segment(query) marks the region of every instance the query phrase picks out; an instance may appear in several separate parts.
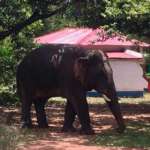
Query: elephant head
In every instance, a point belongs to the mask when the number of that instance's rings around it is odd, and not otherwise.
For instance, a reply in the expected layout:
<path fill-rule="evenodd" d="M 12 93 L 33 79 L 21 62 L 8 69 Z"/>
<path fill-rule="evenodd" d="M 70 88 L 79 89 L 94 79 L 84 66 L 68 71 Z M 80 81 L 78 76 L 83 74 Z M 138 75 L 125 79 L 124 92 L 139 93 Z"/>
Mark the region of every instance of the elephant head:
<path fill-rule="evenodd" d="M 118 102 L 118 98 L 114 82 L 113 77 L 113 72 L 111 67 L 109 63 L 106 55 L 102 52 L 97 50 L 98 51 L 90 51 L 85 57 L 81 57 L 76 61 L 75 66 L 75 75 L 78 80 L 80 80 L 85 89 L 89 91 L 90 90 L 94 89 L 103 95 L 108 105 L 114 116 L 115 117 L 119 127 L 118 130 L 119 132 L 123 132 L 125 128 L 124 121 L 120 110 L 120 106 Z"/>

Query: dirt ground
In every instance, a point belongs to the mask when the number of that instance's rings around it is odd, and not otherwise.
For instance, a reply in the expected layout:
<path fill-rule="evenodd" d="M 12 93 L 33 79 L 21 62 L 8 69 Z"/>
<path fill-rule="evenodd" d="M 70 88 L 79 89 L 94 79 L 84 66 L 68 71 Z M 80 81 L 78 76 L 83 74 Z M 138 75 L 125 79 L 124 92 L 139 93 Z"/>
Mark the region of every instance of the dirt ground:
<path fill-rule="evenodd" d="M 49 127 L 48 129 L 38 129 L 36 126 L 36 121 L 35 112 L 33 109 L 32 114 L 33 122 L 35 126 L 32 130 L 32 133 L 27 142 L 19 144 L 17 150 L 138 150 L 149 149 L 147 148 L 132 148 L 118 147 L 111 145 L 106 145 L 108 146 L 102 145 L 98 146 L 94 143 L 90 141 L 96 140 L 97 136 L 101 137 L 106 133 L 118 134 L 114 132 L 114 128 L 116 127 L 116 123 L 112 115 L 109 110 L 105 104 L 99 104 L 93 103 L 89 105 L 90 111 L 91 123 L 96 134 L 95 135 L 85 136 L 81 135 L 77 132 L 78 133 L 61 133 L 61 128 L 63 123 L 64 109 L 64 103 L 49 103 L 46 108 L 46 112 L 48 117 Z M 133 103 L 129 104 L 125 103 L 121 104 L 121 108 L 125 119 L 125 122 L 128 124 L 140 123 L 144 122 L 145 124 L 150 125 L 150 102 L 149 102 L 145 104 L 139 104 Z M 18 127 L 19 127 L 20 119 L 20 111 L 18 107 L 10 107 L 8 108 L 4 107 L 0 107 L 0 111 L 1 115 L 0 121 L 3 122 L 8 125 L 12 125 Z M 80 125 L 78 119 L 77 119 L 75 123 L 75 127 L 79 129 Z"/>

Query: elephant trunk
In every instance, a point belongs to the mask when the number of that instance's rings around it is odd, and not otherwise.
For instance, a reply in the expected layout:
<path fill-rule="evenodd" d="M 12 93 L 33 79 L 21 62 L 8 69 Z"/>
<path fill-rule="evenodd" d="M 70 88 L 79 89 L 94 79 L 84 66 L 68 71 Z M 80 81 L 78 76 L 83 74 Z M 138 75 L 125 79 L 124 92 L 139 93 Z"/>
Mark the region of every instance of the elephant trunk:
<path fill-rule="evenodd" d="M 104 89 L 98 91 L 101 93 L 102 93 L 103 96 L 106 101 L 118 101 L 118 97 L 116 89 L 114 83 L 110 83 L 112 84 L 108 87 Z"/>
<path fill-rule="evenodd" d="M 115 89 L 109 89 L 103 92 L 103 96 L 106 101 L 118 101 L 118 98 L 117 93 Z"/>
<path fill-rule="evenodd" d="M 118 125 L 117 131 L 120 133 L 124 132 L 125 128 L 124 120 L 121 112 L 120 105 L 118 101 L 118 98 L 116 90 L 114 85 L 112 88 L 110 88 L 107 90 L 103 92 L 103 96 L 106 101 L 107 104 L 115 118 Z"/>

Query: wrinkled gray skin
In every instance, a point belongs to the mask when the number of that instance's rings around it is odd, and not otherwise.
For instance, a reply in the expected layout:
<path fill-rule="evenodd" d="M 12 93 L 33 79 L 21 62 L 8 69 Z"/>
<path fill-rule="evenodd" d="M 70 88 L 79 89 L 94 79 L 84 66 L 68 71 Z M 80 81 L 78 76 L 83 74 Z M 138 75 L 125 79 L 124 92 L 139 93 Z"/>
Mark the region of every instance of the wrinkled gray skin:
<path fill-rule="evenodd" d="M 101 51 L 97 51 L 87 50 L 80 47 L 74 47 L 62 45 L 45 45 L 33 51 L 25 57 L 18 67 L 17 72 L 16 81 L 17 79 L 17 88 L 18 94 L 21 100 L 22 108 L 22 127 L 32 127 L 30 112 L 31 107 L 32 103 L 34 103 L 36 111 L 38 125 L 43 128 L 48 126 L 48 125 L 44 108 L 45 104 L 50 97 L 60 96 L 67 99 L 67 103 L 65 109 L 65 113 L 63 129 L 64 132 L 75 131 L 73 124 L 76 114 L 80 120 L 81 126 L 81 133 L 86 134 L 92 134 L 93 132 L 90 122 L 89 111 L 87 102 L 86 97 L 86 92 L 93 89 L 105 95 L 110 101 L 106 100 L 106 102 L 117 122 L 118 126 L 118 132 L 123 132 L 125 128 L 124 121 L 121 113 L 117 95 L 113 79 L 112 70 L 106 57 Z"/>

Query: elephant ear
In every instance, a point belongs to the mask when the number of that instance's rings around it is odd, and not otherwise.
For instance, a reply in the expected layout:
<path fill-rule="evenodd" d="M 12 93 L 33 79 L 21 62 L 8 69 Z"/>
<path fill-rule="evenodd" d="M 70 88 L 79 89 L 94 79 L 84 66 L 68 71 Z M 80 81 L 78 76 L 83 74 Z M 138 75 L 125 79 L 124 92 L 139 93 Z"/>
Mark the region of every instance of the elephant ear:
<path fill-rule="evenodd" d="M 111 71 L 112 73 L 112 69 L 108 60 L 108 58 L 107 54 L 101 51 L 98 51 L 101 53 L 103 60 L 105 69 L 110 73 Z"/>
<path fill-rule="evenodd" d="M 84 84 L 86 74 L 88 65 L 88 57 L 82 57 L 78 58 L 75 62 L 74 66 L 74 70 L 75 78 L 81 81 L 82 84 Z"/>

